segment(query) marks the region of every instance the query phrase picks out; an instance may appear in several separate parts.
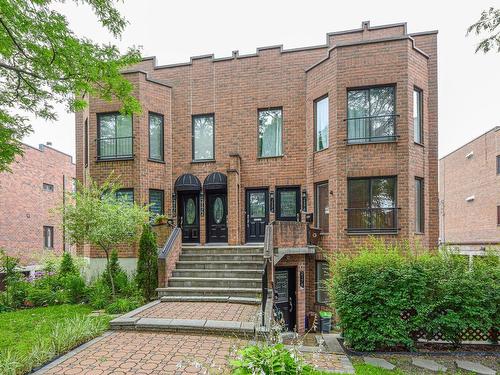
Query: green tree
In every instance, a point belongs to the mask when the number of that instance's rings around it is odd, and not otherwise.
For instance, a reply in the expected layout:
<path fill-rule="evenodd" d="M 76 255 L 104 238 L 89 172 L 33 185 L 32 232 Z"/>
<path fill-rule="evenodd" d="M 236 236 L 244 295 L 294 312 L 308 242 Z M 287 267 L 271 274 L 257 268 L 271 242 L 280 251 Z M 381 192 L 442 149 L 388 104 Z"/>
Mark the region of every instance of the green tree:
<path fill-rule="evenodd" d="M 155 235 L 151 229 L 150 225 L 146 224 L 143 228 L 139 246 L 139 250 L 136 280 L 139 287 L 143 292 L 144 297 L 149 300 L 153 297 L 158 284 L 158 249 Z"/>
<path fill-rule="evenodd" d="M 64 218 L 63 223 L 70 242 L 74 244 L 87 244 L 98 247 L 106 254 L 107 266 L 113 297 L 115 297 L 115 286 L 110 261 L 110 254 L 117 244 L 134 244 L 140 236 L 142 226 L 148 221 L 149 217 L 148 207 L 135 204 L 116 197 L 117 184 L 110 178 L 104 183 L 100 185 L 94 181 L 90 180 L 87 186 L 79 184 L 77 192 L 72 195 L 73 204 L 60 209 Z"/>
<path fill-rule="evenodd" d="M 54 10 L 54 5 L 61 2 L 54 0 L 0 0 L 0 171 L 9 170 L 8 166 L 22 150 L 20 141 L 22 137 L 31 132 L 32 128 L 25 114 L 30 114 L 43 119 L 53 120 L 57 118 L 53 105 L 57 103 L 65 104 L 69 111 L 77 111 L 86 107 L 85 94 L 90 94 L 106 100 L 117 99 L 122 103 L 122 111 L 128 114 L 141 111 L 138 100 L 132 96 L 133 86 L 119 73 L 122 69 L 140 60 L 139 48 L 132 47 L 123 55 L 115 45 L 104 45 L 95 43 L 84 37 L 78 37 L 69 27 L 66 16 Z M 91 7 L 102 27 L 106 29 L 116 38 L 121 36 L 127 22 L 114 7 L 114 0 L 73 0 L 79 4 L 86 4 Z"/>
<path fill-rule="evenodd" d="M 469 27 L 467 31 L 467 35 L 473 33 L 476 35 L 487 34 L 487 36 L 480 41 L 476 48 L 476 52 L 481 51 L 486 53 L 495 48 L 497 52 L 500 52 L 500 9 L 496 9 L 491 6 L 489 9 L 482 12 L 479 20 Z"/>
<path fill-rule="evenodd" d="M 70 253 L 69 252 L 65 252 L 62 257 L 62 259 L 59 268 L 59 275 L 63 276 L 71 274 L 73 275 L 75 274 L 79 274 L 78 270 L 73 261 L 73 259 Z"/>

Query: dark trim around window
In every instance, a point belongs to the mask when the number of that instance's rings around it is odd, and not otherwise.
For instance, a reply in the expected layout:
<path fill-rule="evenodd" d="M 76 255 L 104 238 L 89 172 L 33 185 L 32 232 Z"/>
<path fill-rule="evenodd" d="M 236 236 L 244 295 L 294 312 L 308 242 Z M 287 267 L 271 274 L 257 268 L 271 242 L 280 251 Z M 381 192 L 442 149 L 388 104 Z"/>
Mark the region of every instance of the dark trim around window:
<path fill-rule="evenodd" d="M 216 131 L 215 113 L 205 113 L 207 114 L 202 114 L 192 115 L 192 124 L 191 128 L 192 132 L 191 136 L 192 140 L 192 162 L 196 163 L 211 162 L 215 161 L 216 159 L 215 146 L 215 138 L 216 134 L 215 129 Z M 200 118 L 201 117 L 212 117 L 213 121 L 212 154 L 213 154 L 211 159 L 196 159 L 195 156 L 195 146 L 194 125 L 194 121 L 196 118 Z"/>
<path fill-rule="evenodd" d="M 149 189 L 149 202 L 150 206 L 149 209 L 151 213 L 156 213 L 154 214 L 163 215 L 165 212 L 165 206 L 164 208 L 165 203 L 164 190 L 156 189 Z M 152 205 L 151 196 L 152 196 L 151 193 L 159 193 L 161 198 L 161 207 L 160 212 L 155 212 L 151 210 L 151 203 Z"/>
<path fill-rule="evenodd" d="M 284 111 L 282 106 L 278 106 L 274 107 L 271 107 L 257 108 L 257 159 L 266 159 L 279 158 L 283 157 L 285 153 L 284 150 L 284 141 L 283 143 L 284 135 Z M 273 110 L 280 110 L 281 112 L 281 152 L 279 155 L 267 156 L 262 156 L 260 155 L 259 144 L 259 138 L 260 120 L 259 118 L 260 112 L 265 111 L 270 111 Z"/>
<path fill-rule="evenodd" d="M 130 154 L 124 155 L 117 155 L 109 157 L 100 157 L 100 150 L 100 121 L 101 117 L 107 115 L 119 115 L 122 113 L 115 111 L 109 112 L 102 112 L 96 114 L 97 118 L 97 128 L 96 151 L 96 156 L 97 161 L 105 161 L 126 160 L 130 160 L 134 158 L 134 116 L 130 114 L 131 120 L 131 137 L 119 137 L 122 138 L 131 138 L 131 150 Z M 116 133 L 116 122 L 115 124 L 115 135 Z"/>
<path fill-rule="evenodd" d="M 323 291 L 322 290 L 327 293 L 327 288 L 326 285 L 320 286 L 320 282 L 324 282 L 327 280 L 322 280 L 320 281 L 320 270 L 319 265 L 321 264 L 322 265 L 326 264 L 328 270 L 328 262 L 323 260 L 316 260 L 315 265 L 315 300 L 316 304 L 325 305 L 329 304 L 328 293 L 325 300 L 321 300 L 321 295 L 319 294 Z"/>
<path fill-rule="evenodd" d="M 499 175 L 500 175 L 500 155 L 497 155 L 496 158 L 496 174 Z"/>
<path fill-rule="evenodd" d="M 52 226 L 43 226 L 43 240 L 44 248 L 47 249 L 53 249 L 54 247 L 54 227 Z"/>
<path fill-rule="evenodd" d="M 424 143 L 424 127 L 423 106 L 423 90 L 416 86 L 414 86 L 412 94 L 412 108 L 413 106 L 413 98 L 414 92 L 417 92 L 419 96 L 419 129 L 418 129 L 420 137 L 420 141 L 415 138 L 415 128 L 413 133 L 414 139 L 414 143 L 418 144 L 419 145 L 423 145 Z"/>
<path fill-rule="evenodd" d="M 425 188 L 424 179 L 419 177 L 415 177 L 415 221 L 416 227 L 415 225 L 415 230 L 417 234 L 423 234 L 425 231 Z"/>
<path fill-rule="evenodd" d="M 317 111 L 317 103 L 324 99 L 328 98 L 328 102 L 329 100 L 329 96 L 328 93 L 319 97 L 313 101 L 313 112 L 314 134 L 314 151 L 317 152 L 327 149 L 328 149 L 330 144 L 329 139 L 329 131 L 330 127 L 329 120 L 330 109 L 329 106 L 329 102 L 328 103 L 328 132 L 327 137 L 328 141 L 328 145 L 320 150 L 318 149 L 317 140 L 317 115 L 316 117 Z"/>
<path fill-rule="evenodd" d="M 148 160 L 156 162 L 164 162 L 164 115 L 159 113 L 149 111 L 148 116 Z M 151 157 L 151 134 L 150 129 L 151 131 L 150 122 L 151 116 L 157 116 L 161 118 L 161 128 L 160 143 L 160 147 L 161 151 L 160 152 L 161 156 L 159 159 Z"/>
<path fill-rule="evenodd" d="M 394 234 L 398 232 L 398 210 L 397 206 L 398 184 L 397 176 L 372 176 L 368 177 L 363 177 L 347 178 L 347 198 L 348 208 L 346 209 L 347 213 L 347 232 L 350 234 L 372 234 L 381 233 Z M 377 179 L 394 179 L 394 195 L 393 199 L 394 203 L 392 207 L 383 208 L 379 207 L 373 207 L 372 182 Z M 361 208 L 351 208 L 351 199 L 349 185 L 351 181 L 355 181 L 357 180 L 367 180 L 369 183 L 368 194 L 369 192 L 369 207 Z M 392 212 L 392 226 L 390 227 L 381 228 L 373 227 L 373 212 L 378 211 L 384 210 Z M 350 227 L 350 220 L 349 218 L 352 212 L 360 211 L 363 210 L 367 211 L 369 216 L 369 227 L 360 227 L 358 228 Z"/>
<path fill-rule="evenodd" d="M 300 204 L 301 204 L 300 193 L 300 186 L 282 186 L 276 187 L 276 191 L 275 204 L 276 220 L 283 221 L 300 221 L 300 213 L 301 209 Z M 296 191 L 296 207 L 297 211 L 296 216 L 292 217 L 283 217 L 281 211 L 281 194 L 286 191 Z"/>
<path fill-rule="evenodd" d="M 500 226 L 500 205 L 498 206 L 497 207 L 497 225 Z"/>
<path fill-rule="evenodd" d="M 314 220 L 315 226 L 320 228 L 322 231 L 320 232 L 324 234 L 329 233 L 329 226 L 330 222 L 329 218 L 330 216 L 328 212 L 328 219 L 326 227 L 327 230 L 325 231 L 325 227 L 322 227 L 322 223 L 319 223 L 319 195 L 318 191 L 319 187 L 324 186 L 326 185 L 328 208 L 329 211 L 329 181 L 325 180 L 327 181 L 324 181 L 318 182 L 314 184 Z"/>
<path fill-rule="evenodd" d="M 88 118 L 86 118 L 84 124 L 84 157 L 85 167 L 88 167 L 89 161 L 89 135 Z"/>

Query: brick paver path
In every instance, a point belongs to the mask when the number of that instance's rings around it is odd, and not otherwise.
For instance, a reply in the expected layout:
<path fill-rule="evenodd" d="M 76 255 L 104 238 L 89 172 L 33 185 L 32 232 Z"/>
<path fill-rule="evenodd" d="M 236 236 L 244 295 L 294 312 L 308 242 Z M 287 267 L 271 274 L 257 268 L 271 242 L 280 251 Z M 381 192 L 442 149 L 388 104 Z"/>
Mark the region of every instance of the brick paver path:
<path fill-rule="evenodd" d="M 150 308 L 137 314 L 138 317 L 176 319 L 211 320 L 249 322 L 255 322 L 257 316 L 259 312 L 259 305 L 253 305 L 230 303 L 208 302 L 162 302 Z"/>
<path fill-rule="evenodd" d="M 140 332 L 122 331 L 124 332 L 114 332 L 72 356 L 56 366 L 48 370 L 45 374 L 113 374 L 117 375 L 134 373 L 135 374 L 222 374 L 229 373 L 228 364 L 228 356 L 238 348 L 246 344 L 245 340 L 227 337 L 205 335 Z"/>

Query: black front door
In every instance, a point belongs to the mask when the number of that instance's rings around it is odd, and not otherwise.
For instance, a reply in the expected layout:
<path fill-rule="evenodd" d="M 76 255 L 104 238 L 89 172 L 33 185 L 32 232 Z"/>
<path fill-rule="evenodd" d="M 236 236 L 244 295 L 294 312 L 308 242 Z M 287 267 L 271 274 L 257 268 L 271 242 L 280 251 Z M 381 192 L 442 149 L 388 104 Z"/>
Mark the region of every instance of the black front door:
<path fill-rule="evenodd" d="M 268 221 L 269 212 L 268 197 L 268 189 L 248 189 L 246 192 L 246 242 L 264 242 L 265 228 Z"/>
<path fill-rule="evenodd" d="M 207 195 L 208 206 L 207 215 L 207 242 L 227 242 L 227 193 L 211 193 Z"/>
<path fill-rule="evenodd" d="M 182 228 L 182 241 L 185 243 L 200 243 L 199 232 L 199 204 L 198 193 L 183 193 L 180 197 L 180 209 L 179 216 L 180 224 Z"/>
<path fill-rule="evenodd" d="M 276 189 L 276 219 L 282 221 L 300 221 L 300 187 L 281 187 Z"/>
<path fill-rule="evenodd" d="M 277 318 L 282 321 L 285 331 L 294 331 L 296 324 L 296 268 L 276 268 L 274 275 L 274 300 L 278 315 Z"/>

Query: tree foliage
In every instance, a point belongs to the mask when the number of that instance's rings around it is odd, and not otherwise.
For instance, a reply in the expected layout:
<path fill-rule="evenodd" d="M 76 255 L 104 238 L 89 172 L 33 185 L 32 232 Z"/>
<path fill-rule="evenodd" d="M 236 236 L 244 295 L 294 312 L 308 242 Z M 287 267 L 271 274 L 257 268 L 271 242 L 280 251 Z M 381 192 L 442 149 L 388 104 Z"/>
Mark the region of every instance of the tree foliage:
<path fill-rule="evenodd" d="M 57 116 L 54 107 L 55 102 L 65 104 L 69 111 L 77 111 L 86 107 L 85 94 L 91 94 L 106 100 L 117 99 L 123 104 L 122 111 L 128 114 L 141 111 L 139 103 L 132 95 L 132 85 L 119 73 L 122 69 L 140 60 L 139 48 L 131 48 L 123 55 L 115 45 L 104 45 L 95 43 L 87 38 L 77 36 L 69 27 L 66 17 L 52 8 L 57 0 L 0 0 L 0 171 L 8 169 L 8 164 L 13 161 L 16 155 L 22 153 L 20 139 L 33 130 L 24 114 L 27 113 L 43 119 L 55 120 Z M 78 4 L 85 4 L 91 7 L 101 25 L 116 38 L 122 34 L 127 22 L 114 7 L 114 0 L 73 0 Z"/>
<path fill-rule="evenodd" d="M 143 225 L 148 221 L 149 213 L 147 206 L 143 207 L 116 197 L 116 192 L 119 186 L 111 178 L 101 185 L 94 181 L 90 180 L 87 186 L 79 184 L 76 192 L 71 199 L 74 203 L 60 209 L 64 218 L 63 223 L 70 242 L 74 244 L 87 244 L 99 247 L 106 255 L 108 272 L 112 289 L 113 297 L 115 293 L 113 274 L 110 263 L 111 251 L 119 244 L 132 244 L 138 240 Z"/>
<path fill-rule="evenodd" d="M 140 241 L 137 268 L 136 280 L 139 287 L 143 292 L 144 297 L 149 300 L 154 296 L 158 283 L 158 248 L 155 234 L 152 232 L 150 225 L 146 224 L 144 226 Z"/>
<path fill-rule="evenodd" d="M 491 6 L 489 9 L 482 12 L 480 19 L 468 28 L 467 35 L 473 33 L 476 35 L 487 34 L 487 36 L 480 41 L 476 48 L 476 52 L 481 51 L 486 53 L 495 48 L 497 52 L 500 52 L 500 9 L 496 9 Z"/>

